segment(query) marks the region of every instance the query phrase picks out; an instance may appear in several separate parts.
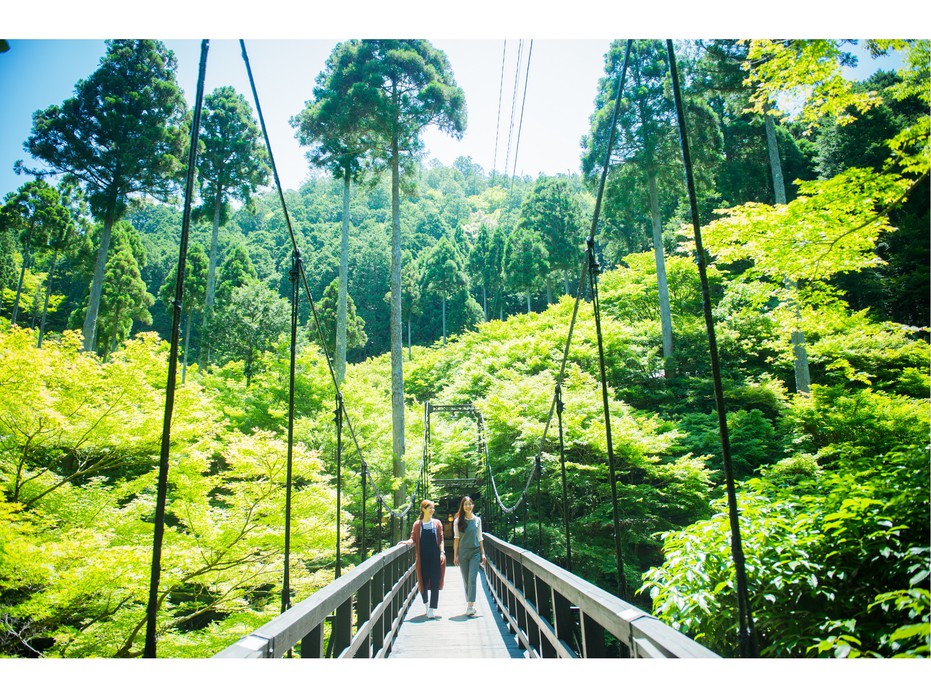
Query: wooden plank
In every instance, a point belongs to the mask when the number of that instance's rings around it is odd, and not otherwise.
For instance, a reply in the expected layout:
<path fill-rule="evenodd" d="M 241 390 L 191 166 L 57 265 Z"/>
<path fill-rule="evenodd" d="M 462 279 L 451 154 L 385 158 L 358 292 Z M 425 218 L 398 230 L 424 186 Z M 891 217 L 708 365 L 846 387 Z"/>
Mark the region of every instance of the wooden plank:
<path fill-rule="evenodd" d="M 407 613 L 388 656 L 389 659 L 460 658 L 521 658 L 526 656 L 494 607 L 483 573 L 480 574 L 480 586 L 475 603 L 477 616 L 467 617 L 464 585 L 458 568 L 450 566 L 445 577 L 445 589 L 441 591 L 437 613 L 441 617 L 431 620 L 426 617 L 423 603 L 418 593 Z"/>

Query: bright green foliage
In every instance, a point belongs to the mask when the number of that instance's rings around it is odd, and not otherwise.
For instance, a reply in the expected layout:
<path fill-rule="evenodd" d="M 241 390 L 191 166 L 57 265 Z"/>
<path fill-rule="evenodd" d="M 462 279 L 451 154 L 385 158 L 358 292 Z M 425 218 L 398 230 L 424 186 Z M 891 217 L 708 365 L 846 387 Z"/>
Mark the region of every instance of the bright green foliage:
<path fill-rule="evenodd" d="M 751 100 L 755 111 L 762 113 L 769 109 L 771 100 L 777 96 L 784 96 L 788 99 L 803 102 L 801 116 L 808 124 L 813 124 L 830 114 L 844 124 L 855 118 L 850 111 L 865 112 L 879 103 L 879 97 L 874 93 L 853 91 L 851 82 L 842 77 L 841 66 L 852 59 L 841 50 L 842 41 L 830 40 L 801 40 L 779 41 L 759 39 L 750 42 L 747 60 L 749 71 L 746 84 L 756 86 L 756 91 Z"/>
<path fill-rule="evenodd" d="M 907 190 L 908 182 L 894 175 L 879 175 L 869 170 L 852 168 L 826 181 L 807 182 L 799 186 L 799 196 L 785 206 L 772 206 L 752 203 L 730 209 L 725 216 L 706 227 L 702 232 L 708 248 L 723 263 L 749 258 L 754 264 L 754 273 L 794 281 L 826 279 L 837 273 L 857 270 L 880 263 L 873 250 L 880 233 L 890 230 L 884 209 L 899 199 Z"/>
<path fill-rule="evenodd" d="M 511 507 L 525 484 L 547 420 L 572 309 L 572 301 L 566 298 L 540 314 L 518 315 L 505 322 L 490 321 L 455 339 L 446 349 L 426 352 L 407 377 L 406 385 L 417 398 L 447 404 L 474 400 L 485 415 L 489 453 L 497 484 L 506 505 Z M 614 444 L 620 471 L 620 495 L 628 573 L 635 577 L 659 558 L 654 535 L 666 526 L 679 527 L 706 514 L 710 481 L 704 463 L 677 450 L 677 435 L 667 423 L 613 398 L 611 403 Z M 591 308 L 585 305 L 580 311 L 563 388 L 565 437 L 569 483 L 570 518 L 573 522 L 574 570 L 610 589 L 616 567 L 606 549 L 613 549 L 610 488 L 607 478 L 606 446 L 600 390 L 596 379 L 598 362 Z M 544 450 L 543 517 L 546 554 L 556 559 L 564 558 L 558 440 L 554 416 Z M 468 424 L 443 429 L 433 441 L 433 458 L 452 470 L 461 469 L 470 432 Z M 620 325 L 603 317 L 612 373 L 630 355 L 622 349 L 629 338 Z M 494 504 L 483 502 L 484 515 L 494 514 Z M 534 512 L 529 536 L 536 536 Z"/>
<path fill-rule="evenodd" d="M 152 521 L 167 349 L 154 335 L 141 335 L 105 363 L 80 350 L 80 336 L 69 332 L 35 350 L 34 334 L 25 329 L 0 334 L 0 523 L 0 613 L 6 621 L 0 633 L 0 653 L 5 656 L 130 657 L 141 655 L 151 557 Z M 176 392 L 168 514 L 159 602 L 159 652 L 162 657 L 210 656 L 272 617 L 280 608 L 286 444 L 282 438 L 268 431 L 230 432 L 209 392 L 193 380 Z M 292 500 L 291 589 L 301 599 L 332 579 L 331 572 L 313 572 L 336 544 L 331 521 L 335 498 L 322 477 L 321 463 L 315 454 L 297 443 L 294 453 L 295 487 Z"/>
<path fill-rule="evenodd" d="M 746 482 L 739 493 L 742 536 L 751 591 L 751 603 L 763 656 L 772 656 L 928 654 L 926 625 L 928 621 L 928 483 L 927 435 L 929 426 L 926 401 L 816 387 L 811 398 L 797 397 L 790 412 L 802 441 L 816 452 L 805 467 L 799 459 L 783 461 L 759 479 Z M 736 622 L 733 567 L 728 554 L 729 523 L 722 509 L 715 517 L 664 537 L 665 563 L 643 576 L 659 617 L 726 655 L 734 645 Z"/>

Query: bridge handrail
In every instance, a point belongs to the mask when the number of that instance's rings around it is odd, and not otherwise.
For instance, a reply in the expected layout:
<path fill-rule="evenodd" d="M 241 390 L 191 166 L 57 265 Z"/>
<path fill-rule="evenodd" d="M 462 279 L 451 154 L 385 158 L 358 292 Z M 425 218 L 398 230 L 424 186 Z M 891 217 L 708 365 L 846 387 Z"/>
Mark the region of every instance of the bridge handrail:
<path fill-rule="evenodd" d="M 324 654 L 324 623 L 332 619 L 331 640 L 333 657 L 384 656 L 394 639 L 404 613 L 416 590 L 413 546 L 400 543 L 373 556 L 229 647 L 216 654 L 214 658 L 268 658 L 281 657 L 299 644 L 301 657 L 323 658 Z"/>
<path fill-rule="evenodd" d="M 621 656 L 642 657 L 714 658 L 718 655 L 644 611 L 533 553 L 485 532 L 486 576 L 498 607 L 524 647 L 537 657 L 607 657 L 604 634 L 612 635 L 622 644 Z"/>

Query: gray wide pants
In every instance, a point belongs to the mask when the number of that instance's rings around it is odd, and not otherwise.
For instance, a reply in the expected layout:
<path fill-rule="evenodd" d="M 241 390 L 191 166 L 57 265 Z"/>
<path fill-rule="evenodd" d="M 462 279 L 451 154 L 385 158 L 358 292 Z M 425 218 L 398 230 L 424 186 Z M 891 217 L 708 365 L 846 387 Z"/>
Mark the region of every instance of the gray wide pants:
<path fill-rule="evenodd" d="M 472 603 L 476 601 L 477 587 L 477 579 L 481 562 L 481 551 L 479 548 L 469 549 L 464 549 L 460 548 L 458 552 L 459 568 L 461 573 L 466 594 L 466 599 L 468 603 Z"/>

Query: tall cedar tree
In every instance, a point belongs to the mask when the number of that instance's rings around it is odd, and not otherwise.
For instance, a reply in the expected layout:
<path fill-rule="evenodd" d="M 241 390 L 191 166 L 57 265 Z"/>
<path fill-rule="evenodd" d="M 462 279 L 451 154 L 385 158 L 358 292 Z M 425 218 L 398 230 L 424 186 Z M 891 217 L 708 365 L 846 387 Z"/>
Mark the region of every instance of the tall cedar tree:
<path fill-rule="evenodd" d="M 549 272 L 549 265 L 546 249 L 537 232 L 527 228 L 517 227 L 508 238 L 504 260 L 504 274 L 507 284 L 511 289 L 525 293 L 527 302 L 527 312 L 531 313 L 531 295 L 533 291 Z"/>
<path fill-rule="evenodd" d="M 424 40 L 367 40 L 349 42 L 346 47 L 347 56 L 340 64 L 338 80 L 352 89 L 364 105 L 364 135 L 372 158 L 387 164 L 391 172 L 392 229 L 390 288 L 390 326 L 392 413 L 392 450 L 393 472 L 397 478 L 404 478 L 404 397 L 402 327 L 400 192 L 402 165 L 408 165 L 422 151 L 421 132 L 430 124 L 459 139 L 464 132 L 466 124 L 465 94 L 456 84 L 449 62 L 444 53 Z M 406 488 L 402 485 L 395 493 L 395 505 L 402 506 L 406 499 Z"/>
<path fill-rule="evenodd" d="M 452 295 L 468 286 L 468 278 L 465 271 L 465 261 L 450 233 L 446 232 L 429 251 L 425 257 L 423 282 L 426 289 L 440 295 L 442 302 L 442 326 L 443 346 L 446 346 L 446 311 L 447 299 Z"/>
<path fill-rule="evenodd" d="M 97 70 L 88 78 L 77 83 L 73 97 L 34 114 L 32 131 L 24 145 L 31 155 L 51 165 L 46 174 L 71 173 L 83 182 L 94 214 L 103 224 L 83 328 L 85 351 L 92 351 L 96 345 L 97 323 L 112 227 L 125 213 L 130 194 L 143 193 L 167 199 L 182 168 L 181 159 L 185 147 L 184 128 L 186 105 L 175 75 L 176 61 L 174 54 L 157 40 L 111 40 Z"/>
<path fill-rule="evenodd" d="M 368 149 L 363 128 L 364 119 L 371 106 L 362 86 L 342 79 L 348 62 L 354 60 L 355 48 L 353 42 L 337 44 L 328 58 L 324 69 L 317 77 L 312 99 L 307 101 L 303 110 L 291 120 L 291 125 L 297 129 L 299 144 L 310 148 L 307 157 L 312 166 L 326 170 L 335 178 L 343 181 L 342 232 L 341 236 L 336 317 L 335 365 L 337 382 L 341 383 L 345 376 L 347 336 L 349 243 L 351 183 L 360 179 L 365 166 L 365 156 Z M 369 159 L 368 167 L 374 163 Z"/>
<path fill-rule="evenodd" d="M 659 293 L 663 356 L 670 361 L 673 353 L 673 335 L 665 268 L 662 220 L 659 197 L 659 191 L 670 177 L 681 177 L 681 167 L 677 162 L 678 142 L 673 101 L 663 88 L 667 73 L 664 48 L 661 42 L 653 40 L 633 41 L 625 87 L 612 160 L 619 165 L 613 169 L 607 196 L 632 196 L 629 205 L 633 208 L 630 212 L 636 219 L 645 220 L 642 210 L 648 210 L 651 223 Z M 606 57 L 605 78 L 601 80 L 595 111 L 591 118 L 591 134 L 582 142 L 585 149 L 582 158 L 583 171 L 587 177 L 592 178 L 603 161 L 615 104 L 617 79 L 623 63 L 625 41 L 614 41 Z"/>
<path fill-rule="evenodd" d="M 562 271 L 565 294 L 570 294 L 568 274 L 578 268 L 581 258 L 585 232 L 583 225 L 581 205 L 577 197 L 570 192 L 565 179 L 548 177 L 542 177 L 537 180 L 531 193 L 522 206 L 519 225 L 537 232 L 546 248 L 550 271 Z M 548 295 L 551 295 L 549 278 L 547 278 Z"/>
<path fill-rule="evenodd" d="M 337 336 L 338 304 L 340 295 L 338 278 L 336 278 L 325 289 L 318 306 L 318 312 L 327 350 L 332 355 L 336 344 Z M 364 330 L 365 321 L 357 315 L 355 304 L 352 298 L 347 296 L 347 339 L 348 349 L 362 348 L 367 341 L 367 336 Z"/>
<path fill-rule="evenodd" d="M 206 282 L 204 329 L 208 327 L 215 302 L 219 228 L 228 219 L 230 199 L 248 204 L 257 189 L 268 183 L 270 173 L 267 151 L 261 140 L 261 134 L 249 105 L 244 97 L 228 85 L 216 89 L 205 98 L 201 125 L 200 140 L 203 150 L 198 159 L 198 175 L 203 203 L 200 213 L 211 216 L 213 223 Z M 202 341 L 206 339 L 208 332 L 202 333 Z"/>
<path fill-rule="evenodd" d="M 114 236 L 114 253 L 108 261 L 105 276 L 100 308 L 100 340 L 106 360 L 119 342 L 124 340 L 130 335 L 134 319 L 149 325 L 152 320 L 149 308 L 154 302 L 154 298 L 146 289 L 145 282 L 141 279 L 140 268 L 144 263 L 137 260 L 129 235 L 120 234 Z"/>

